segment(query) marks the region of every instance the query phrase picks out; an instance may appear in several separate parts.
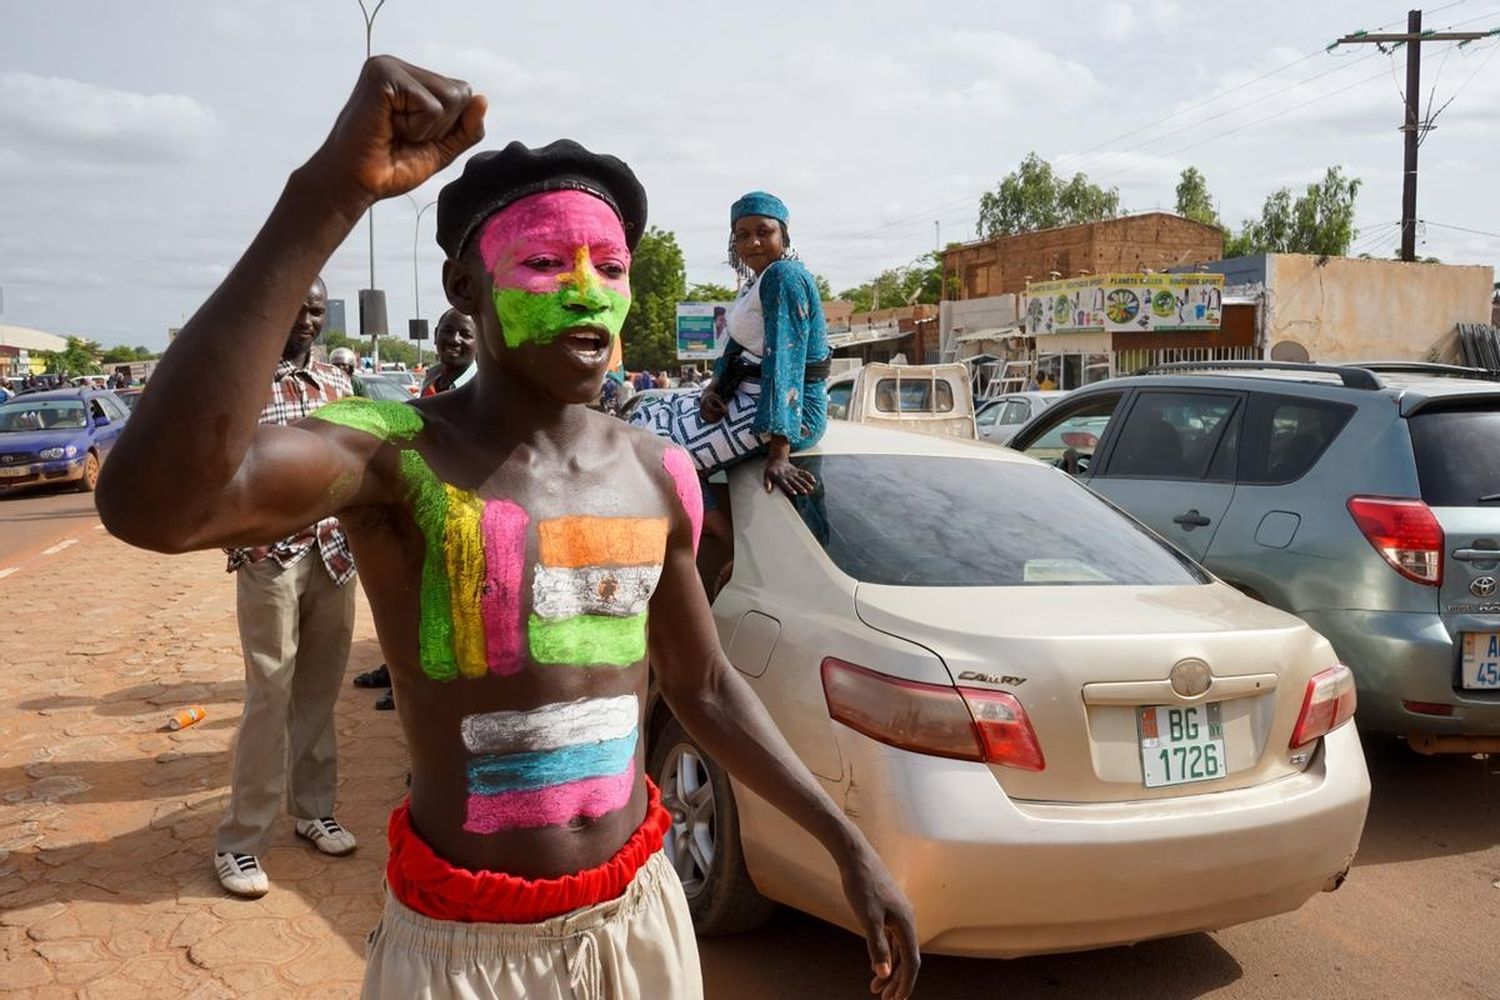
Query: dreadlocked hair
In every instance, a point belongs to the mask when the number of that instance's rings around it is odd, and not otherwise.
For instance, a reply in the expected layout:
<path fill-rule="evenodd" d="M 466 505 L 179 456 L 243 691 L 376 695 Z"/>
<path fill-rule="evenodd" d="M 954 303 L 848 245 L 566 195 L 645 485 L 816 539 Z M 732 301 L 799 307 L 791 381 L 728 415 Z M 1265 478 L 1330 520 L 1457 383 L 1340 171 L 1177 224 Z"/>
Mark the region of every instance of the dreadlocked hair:
<path fill-rule="evenodd" d="M 742 261 L 736 252 L 734 233 L 731 227 L 727 251 L 727 263 L 744 281 L 753 281 L 756 276 L 751 268 Z M 784 252 L 781 259 L 800 260 L 800 257 L 791 243 L 788 229 L 785 223 L 777 219 L 783 241 Z"/>

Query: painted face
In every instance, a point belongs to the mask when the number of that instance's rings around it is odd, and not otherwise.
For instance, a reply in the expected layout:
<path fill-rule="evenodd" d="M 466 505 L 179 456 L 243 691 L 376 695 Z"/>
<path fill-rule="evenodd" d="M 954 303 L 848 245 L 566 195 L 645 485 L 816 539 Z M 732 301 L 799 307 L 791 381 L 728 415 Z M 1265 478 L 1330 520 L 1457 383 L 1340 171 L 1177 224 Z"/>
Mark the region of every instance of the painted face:
<path fill-rule="evenodd" d="M 583 191 L 558 191 L 528 197 L 491 217 L 481 231 L 477 248 L 491 278 L 493 303 L 505 346 L 513 351 L 538 346 L 556 348 L 560 359 L 582 371 L 602 378 L 630 305 L 629 269 L 630 255 L 620 221 L 606 202 Z"/>

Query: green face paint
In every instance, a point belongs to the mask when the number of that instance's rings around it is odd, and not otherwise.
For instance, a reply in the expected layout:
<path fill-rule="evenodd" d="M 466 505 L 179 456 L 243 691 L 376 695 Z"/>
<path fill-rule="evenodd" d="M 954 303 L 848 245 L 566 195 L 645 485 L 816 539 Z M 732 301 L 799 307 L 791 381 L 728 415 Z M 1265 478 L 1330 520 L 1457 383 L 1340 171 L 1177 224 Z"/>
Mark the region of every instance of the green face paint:
<path fill-rule="evenodd" d="M 581 293 L 571 288 L 549 293 L 531 292 L 514 288 L 494 288 L 493 301 L 507 347 L 516 348 L 528 343 L 551 344 L 565 331 L 583 324 L 597 324 L 606 328 L 612 337 L 618 337 L 630 306 L 630 297 L 596 285 Z M 588 306 L 587 311 L 576 308 L 580 302 Z"/>
<path fill-rule="evenodd" d="M 420 411 L 408 404 L 388 401 L 378 401 L 360 397 L 345 397 L 312 412 L 311 417 L 368 434 L 386 442 L 408 440 L 415 437 L 424 426 Z"/>

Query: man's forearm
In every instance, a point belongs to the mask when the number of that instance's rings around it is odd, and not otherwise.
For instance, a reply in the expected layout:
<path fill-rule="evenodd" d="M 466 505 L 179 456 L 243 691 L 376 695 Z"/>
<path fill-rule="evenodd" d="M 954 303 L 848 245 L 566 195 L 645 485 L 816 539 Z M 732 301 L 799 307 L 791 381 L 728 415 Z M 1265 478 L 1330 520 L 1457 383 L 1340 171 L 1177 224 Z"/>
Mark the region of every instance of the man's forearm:
<path fill-rule="evenodd" d="M 269 218 L 229 275 L 184 327 L 152 376 L 151 391 L 143 395 L 105 470 L 98 499 L 99 511 L 112 531 L 130 541 L 159 547 L 170 543 L 159 532 L 180 530 L 186 535 L 213 512 L 218 495 L 234 477 L 250 445 L 272 373 L 304 297 L 323 265 L 357 222 L 369 201 L 321 182 L 311 164 L 293 173 Z"/>
<path fill-rule="evenodd" d="M 708 753 L 745 785 L 810 832 L 840 862 L 868 846 L 860 830 L 843 814 L 795 754 L 751 688 L 721 654 L 708 679 L 694 695 L 674 700 L 670 691 L 665 692 L 677 718 Z"/>

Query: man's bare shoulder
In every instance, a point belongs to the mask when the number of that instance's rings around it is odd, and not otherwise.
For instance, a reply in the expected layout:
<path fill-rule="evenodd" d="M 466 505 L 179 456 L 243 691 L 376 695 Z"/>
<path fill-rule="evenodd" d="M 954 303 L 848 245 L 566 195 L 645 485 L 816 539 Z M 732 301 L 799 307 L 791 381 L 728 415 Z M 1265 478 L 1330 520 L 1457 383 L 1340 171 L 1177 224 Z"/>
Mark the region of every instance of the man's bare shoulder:
<path fill-rule="evenodd" d="M 420 433 L 424 425 L 424 415 L 412 404 L 350 396 L 326 405 L 311 413 L 305 426 L 316 427 L 319 423 L 347 429 L 375 438 L 382 443 L 396 444 L 413 439 Z"/>

